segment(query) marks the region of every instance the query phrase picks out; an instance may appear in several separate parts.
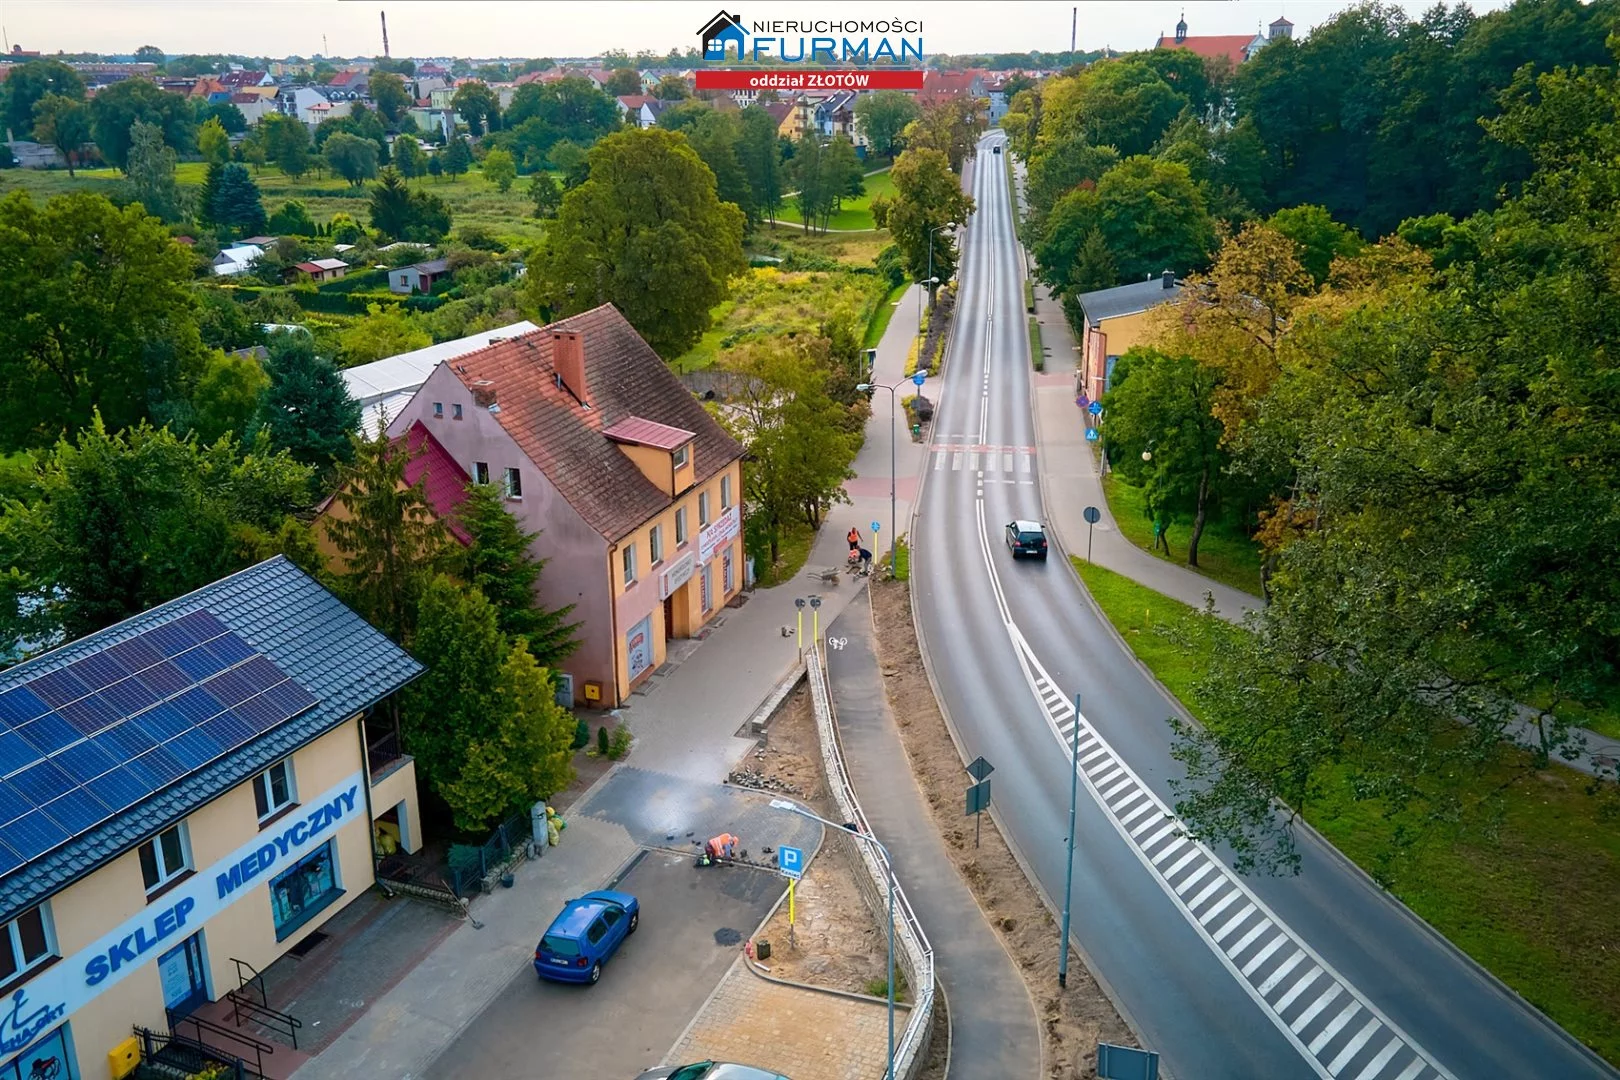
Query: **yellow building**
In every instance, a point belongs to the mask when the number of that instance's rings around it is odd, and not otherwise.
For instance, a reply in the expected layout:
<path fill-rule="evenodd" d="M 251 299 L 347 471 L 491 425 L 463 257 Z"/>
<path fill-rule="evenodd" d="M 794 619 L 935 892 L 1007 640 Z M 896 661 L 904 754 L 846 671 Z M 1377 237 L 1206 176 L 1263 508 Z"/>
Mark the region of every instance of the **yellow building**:
<path fill-rule="evenodd" d="M 1176 302 L 1182 289 L 1171 271 L 1145 281 L 1082 294 L 1078 298 L 1085 317 L 1081 346 L 1081 362 L 1076 374 L 1076 393 L 1093 401 L 1100 399 L 1108 388 L 1114 361 L 1134 346 L 1145 343 L 1148 327 L 1148 312 L 1162 304 Z"/>
<path fill-rule="evenodd" d="M 368 711 L 419 674 L 422 667 L 284 558 L 278 557 L 7 670 L 0 677 L 0 915 L 6 931 L 0 950 L 0 990 L 12 1000 L 9 1015 L 0 1018 L 0 1079 L 115 1080 L 131 1071 L 141 1052 L 135 1029 L 151 1029 L 165 1043 L 182 1017 L 240 987 L 239 961 L 261 971 L 371 886 L 374 879 L 373 832 L 388 832 L 410 850 L 420 847 L 414 763 L 399 754 L 392 730 L 367 732 Z"/>

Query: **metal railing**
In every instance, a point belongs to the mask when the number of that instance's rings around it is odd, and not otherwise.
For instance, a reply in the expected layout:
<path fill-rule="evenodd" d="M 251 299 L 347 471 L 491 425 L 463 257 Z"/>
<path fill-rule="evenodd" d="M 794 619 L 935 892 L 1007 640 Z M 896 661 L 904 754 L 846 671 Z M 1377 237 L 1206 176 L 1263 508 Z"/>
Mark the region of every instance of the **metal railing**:
<path fill-rule="evenodd" d="M 933 950 L 908 899 L 896 880 L 895 890 L 898 924 L 896 928 L 897 960 L 912 990 L 913 997 L 906 1027 L 895 1048 L 894 1080 L 912 1080 L 925 1063 L 933 1024 L 935 983 Z M 806 651 L 806 672 L 830 792 L 842 817 L 870 837 L 873 833 L 847 774 L 819 643 L 812 643 Z M 870 881 L 856 879 L 863 897 L 881 921 L 887 918 L 886 896 L 891 867 L 872 846 L 845 840 L 867 870 Z"/>
<path fill-rule="evenodd" d="M 249 1020 L 286 1036 L 291 1043 L 293 1049 L 297 1049 L 297 1032 L 303 1026 L 301 1020 L 268 1006 L 268 995 L 262 974 L 248 962 L 232 957 L 240 983 L 237 990 L 227 991 L 226 996 L 232 1007 L 233 1022 L 240 1026 L 244 1016 Z M 257 990 L 257 999 L 252 995 L 251 990 Z"/>
<path fill-rule="evenodd" d="M 172 1010 L 166 1010 L 171 1035 L 214 1050 L 228 1058 L 237 1059 L 245 1068 L 251 1061 L 255 1075 L 264 1075 L 264 1055 L 275 1053 L 275 1047 L 240 1030 L 200 1018 L 194 1015 L 176 1016 Z M 183 1030 L 187 1024 L 192 1032 L 188 1035 Z M 246 1052 L 236 1050 L 237 1045 Z"/>
<path fill-rule="evenodd" d="M 370 775 L 374 778 L 381 772 L 404 757 L 398 732 L 394 730 L 389 730 L 369 740 L 367 747 L 368 769 Z"/>
<path fill-rule="evenodd" d="M 521 857 L 534 833 L 529 811 L 525 810 L 514 815 L 499 825 L 485 842 L 479 845 L 453 844 L 447 856 L 449 883 L 457 896 L 469 898 L 480 890 L 493 872 Z"/>
<path fill-rule="evenodd" d="M 132 1030 L 138 1042 L 143 1062 L 150 1064 L 164 1064 L 190 1075 L 200 1073 L 216 1065 L 222 1065 L 229 1069 L 232 1080 L 245 1080 L 253 1075 L 242 1060 L 198 1041 L 171 1031 L 166 1033 L 136 1026 Z"/>

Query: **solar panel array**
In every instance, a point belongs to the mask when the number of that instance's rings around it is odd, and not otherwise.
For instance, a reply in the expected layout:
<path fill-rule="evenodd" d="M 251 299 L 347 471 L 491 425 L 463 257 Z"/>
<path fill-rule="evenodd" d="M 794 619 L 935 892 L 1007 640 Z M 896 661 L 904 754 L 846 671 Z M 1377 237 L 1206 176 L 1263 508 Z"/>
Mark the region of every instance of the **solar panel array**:
<path fill-rule="evenodd" d="M 196 611 L 0 693 L 0 875 L 31 861 L 317 704 L 316 698 L 207 611 Z"/>

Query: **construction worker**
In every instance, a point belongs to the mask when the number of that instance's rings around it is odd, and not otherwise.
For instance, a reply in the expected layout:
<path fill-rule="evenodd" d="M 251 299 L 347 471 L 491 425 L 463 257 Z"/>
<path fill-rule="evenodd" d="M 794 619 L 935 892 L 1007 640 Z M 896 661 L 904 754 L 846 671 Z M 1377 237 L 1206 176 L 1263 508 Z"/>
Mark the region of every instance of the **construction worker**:
<path fill-rule="evenodd" d="M 857 528 L 852 527 L 846 537 L 850 548 L 851 560 L 852 562 L 860 549 L 860 534 Z"/>
<path fill-rule="evenodd" d="M 739 838 L 729 833 L 724 833 L 710 839 L 706 845 L 706 850 L 711 860 L 718 861 L 722 860 L 731 861 L 734 857 Z"/>

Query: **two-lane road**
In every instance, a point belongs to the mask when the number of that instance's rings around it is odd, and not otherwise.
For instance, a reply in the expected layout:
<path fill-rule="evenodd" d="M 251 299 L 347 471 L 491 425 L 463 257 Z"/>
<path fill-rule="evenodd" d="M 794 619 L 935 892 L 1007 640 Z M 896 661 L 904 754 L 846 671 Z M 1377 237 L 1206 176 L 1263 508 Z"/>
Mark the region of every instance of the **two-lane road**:
<path fill-rule="evenodd" d="M 1074 936 L 1169 1075 L 1200 1080 L 1311 1077 L 1381 1080 L 1493 1077 L 1614 1078 L 1615 1072 L 1474 966 L 1312 835 L 1302 838 L 1303 872 L 1289 879 L 1240 879 L 1217 854 L 1181 836 L 1171 815 L 1170 702 L 1121 650 L 1055 552 L 1051 563 L 1013 562 L 1001 538 L 1007 521 L 1042 517 L 1022 288 L 1003 159 L 989 151 L 1003 136 L 987 134 L 972 173 L 978 210 L 966 231 L 955 332 L 915 527 L 915 575 L 919 621 L 949 716 L 968 756 L 983 754 L 995 765 L 998 814 L 1048 897 L 1062 898 L 1074 693 L 1083 695 L 1079 732 L 1082 789 L 1074 888 Z"/>

